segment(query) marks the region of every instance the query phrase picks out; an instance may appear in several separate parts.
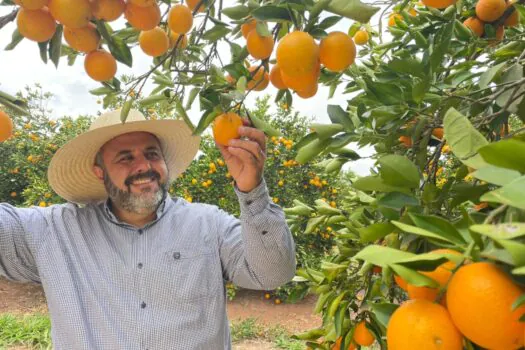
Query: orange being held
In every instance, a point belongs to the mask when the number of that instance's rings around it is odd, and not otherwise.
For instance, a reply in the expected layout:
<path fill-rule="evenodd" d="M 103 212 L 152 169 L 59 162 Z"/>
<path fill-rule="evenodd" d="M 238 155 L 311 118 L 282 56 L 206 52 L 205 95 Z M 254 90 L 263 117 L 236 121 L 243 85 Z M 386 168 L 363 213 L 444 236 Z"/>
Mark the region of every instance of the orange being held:
<path fill-rule="evenodd" d="M 231 139 L 236 139 L 240 138 L 239 129 L 243 124 L 242 118 L 237 114 L 233 112 L 229 112 L 220 115 L 214 120 L 212 129 L 215 141 L 220 145 L 227 146 Z"/>
<path fill-rule="evenodd" d="M 320 62 L 327 68 L 333 71 L 338 72 L 342 71 L 349 67 L 354 62 L 356 55 L 356 47 L 351 37 L 345 33 L 336 31 L 329 33 L 326 37 L 321 40 L 320 47 Z"/>
<path fill-rule="evenodd" d="M 17 28 L 21 35 L 30 40 L 38 42 L 44 42 L 50 40 L 56 32 L 56 23 L 54 19 L 46 8 L 35 10 L 28 10 L 21 8 L 18 13 L 17 18 Z"/>
<path fill-rule="evenodd" d="M 154 29 L 146 31 L 142 31 L 139 36 L 139 44 L 143 52 L 150 56 L 155 57 L 161 56 L 167 52 L 169 48 L 169 40 L 168 36 L 164 30 L 159 27 L 154 28 Z"/>
<path fill-rule="evenodd" d="M 50 0 L 48 6 L 50 13 L 56 21 L 70 28 L 81 28 L 87 26 L 92 16 L 91 4 L 89 0 Z"/>
<path fill-rule="evenodd" d="M 454 323 L 462 334 L 473 342 L 482 347 L 490 349 L 520 349 L 524 344 L 525 324 L 519 321 L 520 316 L 525 313 L 525 305 L 513 311 L 511 306 L 525 291 L 511 279 L 509 275 L 494 264 L 489 262 L 478 262 L 461 267 L 454 275 L 450 281 L 447 290 L 447 307 Z"/>
<path fill-rule="evenodd" d="M 91 52 L 86 55 L 84 63 L 85 70 L 88 75 L 93 79 L 97 81 L 107 81 L 112 79 L 115 75 L 117 70 L 117 66 L 115 58 L 111 54 L 104 50 L 99 49 Z"/>
<path fill-rule="evenodd" d="M 122 0 L 91 0 L 91 7 L 93 15 L 95 18 L 109 22 L 114 21 L 121 17 L 126 7 L 126 3 Z"/>
<path fill-rule="evenodd" d="M 68 45 L 72 48 L 80 52 L 88 53 L 95 50 L 99 47 L 101 39 L 100 35 L 97 30 L 95 25 L 90 22 L 86 27 L 80 28 L 74 28 L 64 27 L 64 38 Z"/>
<path fill-rule="evenodd" d="M 251 79 L 248 79 L 247 88 L 248 90 L 261 91 L 265 89 L 268 85 L 270 80 L 268 72 L 266 72 L 264 67 L 260 66 L 251 66 L 249 69 L 250 74 L 252 75 Z"/>
<path fill-rule="evenodd" d="M 427 300 L 420 299 L 418 300 L 409 300 L 398 307 L 391 317 L 387 326 L 387 344 L 388 350 L 463 350 L 463 341 L 462 336 L 452 321 L 450 316 L 447 311 L 443 306 L 431 302 Z"/>
<path fill-rule="evenodd" d="M 10 137 L 11 137 L 13 129 L 13 123 L 8 114 L 3 111 L 0 110 L 0 142 L 4 142 L 5 141 Z"/>
<path fill-rule="evenodd" d="M 313 72 L 317 68 L 319 61 L 319 48 L 313 37 L 308 33 L 300 31 L 294 31 L 284 36 L 279 42 L 276 52 L 277 63 L 279 64 L 281 71 L 292 77 L 298 76 Z"/>
<path fill-rule="evenodd" d="M 48 5 L 49 1 L 50 0 L 14 0 L 15 4 L 16 4 L 26 9 L 31 10 L 37 10 L 43 8 L 43 7 Z"/>
<path fill-rule="evenodd" d="M 151 6 L 145 7 L 138 6 L 128 2 L 124 14 L 126 19 L 130 25 L 136 28 L 144 31 L 152 29 L 159 25 L 161 18 L 160 7 L 156 4 Z"/>
<path fill-rule="evenodd" d="M 171 30 L 177 33 L 184 33 L 182 34 L 188 33 L 191 29 L 193 25 L 193 16 L 190 9 L 187 6 L 178 4 L 172 7 L 168 14 L 168 25 Z"/>

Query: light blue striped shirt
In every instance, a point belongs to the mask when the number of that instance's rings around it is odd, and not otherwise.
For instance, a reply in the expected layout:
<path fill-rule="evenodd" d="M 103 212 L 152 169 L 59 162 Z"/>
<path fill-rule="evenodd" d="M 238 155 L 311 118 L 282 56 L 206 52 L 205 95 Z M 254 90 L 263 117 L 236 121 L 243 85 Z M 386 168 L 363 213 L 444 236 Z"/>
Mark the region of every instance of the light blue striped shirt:
<path fill-rule="evenodd" d="M 43 208 L 16 208 L 7 204 L 0 204 L 0 274 L 12 280 L 41 283 L 45 292 L 52 323 L 52 340 L 55 349 L 163 350 L 168 349 L 231 349 L 229 326 L 226 311 L 225 281 L 231 281 L 242 288 L 271 290 L 289 281 L 295 274 L 294 243 L 281 208 L 273 204 L 264 181 L 250 193 L 236 192 L 240 202 L 241 214 L 238 219 L 211 205 L 189 203 L 180 198 L 166 198 L 157 211 L 157 219 L 140 229 L 119 221 L 105 203 L 80 207 L 70 203 Z"/>

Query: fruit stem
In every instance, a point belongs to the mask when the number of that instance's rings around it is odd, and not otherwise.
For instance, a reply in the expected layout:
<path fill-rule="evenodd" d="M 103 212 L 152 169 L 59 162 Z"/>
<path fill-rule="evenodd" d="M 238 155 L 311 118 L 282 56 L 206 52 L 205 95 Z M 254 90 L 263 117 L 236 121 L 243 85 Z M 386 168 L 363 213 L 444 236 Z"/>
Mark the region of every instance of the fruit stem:
<path fill-rule="evenodd" d="M 489 215 L 487 217 L 484 222 L 484 224 L 490 224 L 494 220 L 496 216 L 500 214 L 507 209 L 508 206 L 505 203 L 497 208 L 491 211 Z"/>

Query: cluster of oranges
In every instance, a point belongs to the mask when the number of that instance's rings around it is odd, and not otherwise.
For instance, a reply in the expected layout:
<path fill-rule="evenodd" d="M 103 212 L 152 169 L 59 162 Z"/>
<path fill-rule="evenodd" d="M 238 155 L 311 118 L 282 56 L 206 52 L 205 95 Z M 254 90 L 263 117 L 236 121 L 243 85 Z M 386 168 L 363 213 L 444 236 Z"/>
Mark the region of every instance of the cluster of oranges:
<path fill-rule="evenodd" d="M 86 73 L 93 79 L 97 81 L 104 81 L 111 80 L 117 72 L 117 66 L 115 58 L 108 52 L 101 48 L 101 36 L 92 20 L 95 19 L 110 22 L 115 21 L 123 15 L 131 26 L 141 31 L 139 38 L 139 45 L 145 53 L 151 56 L 158 56 L 163 54 L 177 43 L 184 48 L 187 44 L 186 33 L 190 30 L 193 24 L 193 17 L 191 11 L 198 5 L 198 0 L 187 0 L 187 5 L 176 5 L 169 11 L 168 18 L 169 35 L 158 26 L 161 20 L 161 12 L 156 0 L 89 0 L 14 0 L 20 7 L 17 18 L 17 26 L 21 35 L 30 40 L 38 42 L 45 42 L 51 39 L 56 32 L 57 22 L 64 26 L 64 38 L 68 45 L 75 50 L 86 54 L 84 65 Z"/>
<path fill-rule="evenodd" d="M 398 140 L 402 144 L 407 148 L 413 147 L 412 146 L 412 139 L 411 137 L 406 135 L 401 135 Z M 432 136 L 439 140 L 443 140 L 444 133 L 444 129 L 441 127 L 437 127 L 439 128 L 434 128 L 432 131 Z M 408 123 L 408 124 L 403 127 L 403 129 L 407 129 L 411 128 L 415 125 L 416 121 L 415 120 Z"/>
<path fill-rule="evenodd" d="M 368 329 L 366 325 L 365 321 L 360 321 L 357 325 L 354 331 L 353 338 L 347 350 L 357 350 L 357 345 L 364 346 L 368 346 L 372 345 L 375 341 L 375 337 L 373 335 Z M 342 338 L 340 336 L 336 341 L 332 347 L 332 350 L 337 350 L 341 349 Z"/>
<path fill-rule="evenodd" d="M 464 22 L 464 25 L 471 29 L 471 30 L 476 36 L 481 37 L 485 34 L 485 25 L 496 22 L 502 17 L 508 7 L 513 6 L 505 0 L 480 0 L 476 3 L 475 16 L 467 18 Z M 497 40 L 502 40 L 504 36 L 504 26 L 511 27 L 518 25 L 519 21 L 519 13 L 515 8 L 507 19 L 503 23 L 498 25 L 495 29 L 495 35 Z"/>
<path fill-rule="evenodd" d="M 406 283 L 400 276 L 395 276 L 396 283 L 406 291 L 410 300 L 404 303 L 393 313 L 387 328 L 387 341 L 389 350 L 402 350 L 436 348 L 434 344 L 441 344 L 441 348 L 449 350 L 463 350 L 463 337 L 467 338 L 474 343 L 488 349 L 518 349 L 524 345 L 525 335 L 525 324 L 518 321 L 525 312 L 524 305 L 513 310 L 513 303 L 525 292 L 508 275 L 493 263 L 486 262 L 466 263 L 458 267 L 457 263 L 450 260 L 431 271 L 419 271 L 436 282 L 440 286 L 433 288 L 416 286 Z M 439 249 L 432 252 L 449 255 L 462 255 L 456 251 L 448 249 Z"/>
<path fill-rule="evenodd" d="M 248 90 L 260 91 L 265 89 L 270 82 L 278 89 L 292 89 L 302 98 L 311 98 L 317 93 L 319 76 L 321 71 L 321 65 L 334 72 L 342 72 L 354 62 L 356 54 L 356 49 L 353 39 L 348 35 L 339 31 L 330 33 L 318 43 L 309 33 L 302 31 L 294 31 L 284 36 L 278 43 L 276 51 L 276 63 L 268 73 L 264 65 L 252 65 L 249 69 L 251 77 L 247 85 Z M 272 35 L 264 36 L 257 31 L 257 23 L 255 19 L 250 19 L 241 26 L 241 32 L 247 43 L 247 51 L 253 58 L 262 60 L 269 59 L 274 51 L 275 43 Z M 368 42 L 368 33 L 364 31 L 357 36 L 360 43 Z M 231 84 L 236 81 L 228 75 L 227 79 Z"/>

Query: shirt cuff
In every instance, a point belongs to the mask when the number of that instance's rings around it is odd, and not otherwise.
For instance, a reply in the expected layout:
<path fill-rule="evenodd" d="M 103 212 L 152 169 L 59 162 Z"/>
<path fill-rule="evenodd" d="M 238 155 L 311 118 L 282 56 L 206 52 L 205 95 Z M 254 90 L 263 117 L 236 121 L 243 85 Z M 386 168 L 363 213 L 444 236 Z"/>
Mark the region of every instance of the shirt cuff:
<path fill-rule="evenodd" d="M 270 198 L 268 192 L 267 186 L 264 177 L 258 186 L 251 191 L 246 193 L 239 190 L 235 184 L 234 189 L 239 201 L 241 211 L 241 215 L 244 214 L 248 214 L 255 215 L 263 211 L 270 203 Z"/>

